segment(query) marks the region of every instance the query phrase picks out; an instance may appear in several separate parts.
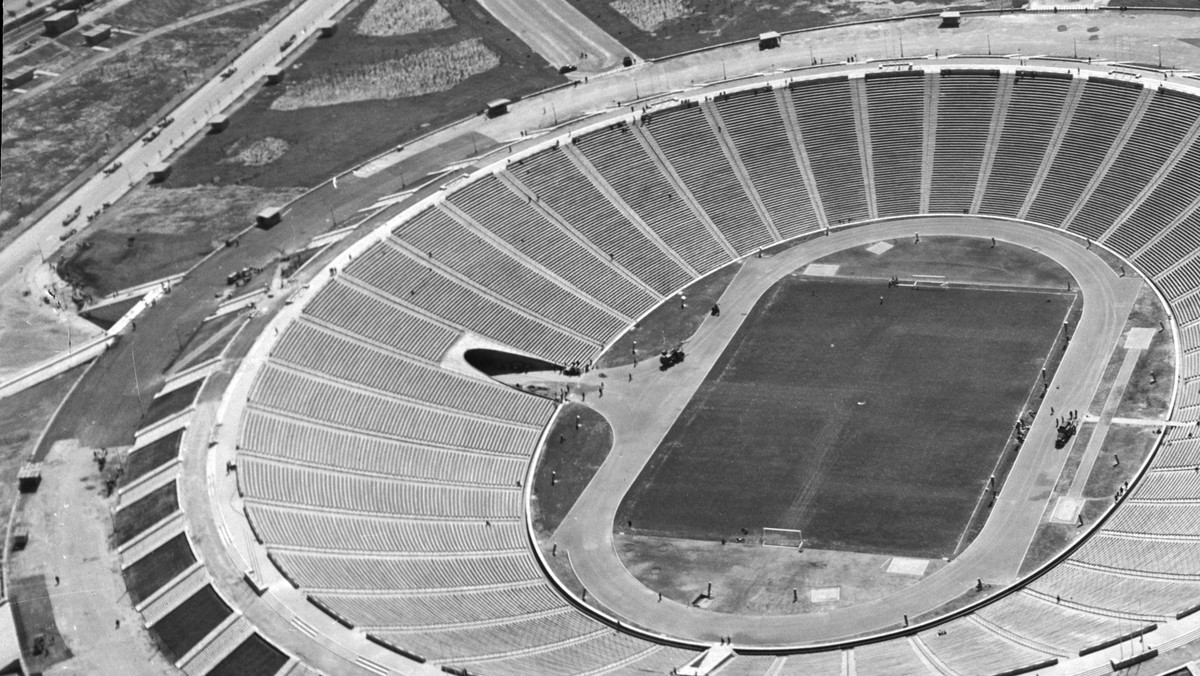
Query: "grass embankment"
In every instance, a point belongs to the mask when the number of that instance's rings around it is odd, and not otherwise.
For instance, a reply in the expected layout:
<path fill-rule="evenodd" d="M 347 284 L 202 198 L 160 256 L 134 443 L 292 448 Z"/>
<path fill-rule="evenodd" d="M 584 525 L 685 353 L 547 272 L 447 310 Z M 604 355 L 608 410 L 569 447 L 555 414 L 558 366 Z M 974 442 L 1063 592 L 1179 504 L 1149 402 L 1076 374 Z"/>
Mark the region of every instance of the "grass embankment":
<path fill-rule="evenodd" d="M 193 564 L 196 560 L 185 533 L 180 533 L 126 568 L 122 572 L 131 601 L 136 604 L 149 597 L 164 585 Z"/>
<path fill-rule="evenodd" d="M 182 186 L 203 183 L 244 183 L 262 187 L 311 186 L 429 130 L 480 111 L 487 100 L 516 97 L 563 82 L 565 78 L 473 1 L 440 3 L 435 7 L 427 0 L 409 5 L 391 0 L 362 2 L 339 21 L 344 28 L 330 38 L 318 40 L 287 70 L 285 80 L 278 86 L 265 87 L 233 116 L 228 131 L 202 139 L 177 162 L 168 186 Z M 267 163 L 250 164 L 233 159 L 243 150 L 268 137 L 286 145 L 286 152 Z"/>
<path fill-rule="evenodd" d="M 6 520 L 17 497 L 17 475 L 21 466 L 30 460 L 35 450 L 34 446 L 59 405 L 84 372 L 87 366 L 79 366 L 14 395 L 0 398 L 0 514 Z"/>
<path fill-rule="evenodd" d="M 258 5 L 233 11 L 191 24 L 97 61 L 92 67 L 46 89 L 34 92 L 5 110 L 2 123 L 4 172 L 0 179 L 3 203 L 0 207 L 0 233 L 8 238 L 18 219 L 33 210 L 84 170 L 125 140 L 174 97 L 200 82 L 208 70 L 283 5 L 286 0 L 266 0 Z"/>
<path fill-rule="evenodd" d="M 682 292 L 687 297 L 687 308 L 681 308 L 678 295 L 670 297 L 623 335 L 597 360 L 595 368 L 600 369 L 629 365 L 637 361 L 654 360 L 662 350 L 675 347 L 692 336 L 710 312 L 711 308 L 717 301 L 742 267 L 739 261 L 720 269 L 686 287 Z M 636 343 L 636 356 L 633 350 Z"/>
<path fill-rule="evenodd" d="M 136 502 L 116 513 L 114 517 L 113 532 L 114 545 L 118 546 L 131 540 L 141 532 L 165 518 L 179 509 L 176 482 L 171 482 L 153 491 Z"/>
<path fill-rule="evenodd" d="M 103 214 L 78 243 L 59 252 L 53 259 L 61 277 L 78 289 L 99 298 L 112 292 L 186 271 L 201 258 L 225 244 L 225 240 L 253 224 L 256 213 L 265 207 L 283 204 L 299 194 L 299 190 L 269 190 L 240 186 L 220 188 L 204 186 L 176 189 L 145 186 L 132 192 Z"/>
<path fill-rule="evenodd" d="M 535 474 L 532 495 L 533 525 L 540 537 L 551 537 L 611 451 L 613 443 L 613 432 L 607 421 L 601 414 L 582 404 L 568 403 L 561 410 L 549 432 Z"/>
<path fill-rule="evenodd" d="M 1116 412 L 1115 416 L 1148 419 L 1165 419 L 1170 401 L 1176 368 L 1173 334 L 1168 330 L 1159 330 L 1167 322 L 1168 312 L 1160 303 L 1148 284 L 1144 284 L 1125 327 L 1125 331 L 1135 327 L 1152 328 L 1157 331 L 1150 343 L 1150 348 L 1141 353 Z"/>

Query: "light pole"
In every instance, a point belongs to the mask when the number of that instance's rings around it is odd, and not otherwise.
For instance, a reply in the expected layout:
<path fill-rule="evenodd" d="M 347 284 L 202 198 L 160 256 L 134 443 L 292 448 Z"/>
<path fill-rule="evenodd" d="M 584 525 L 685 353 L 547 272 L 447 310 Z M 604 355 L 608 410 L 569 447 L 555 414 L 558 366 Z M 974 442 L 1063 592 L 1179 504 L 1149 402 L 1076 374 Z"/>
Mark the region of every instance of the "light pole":
<path fill-rule="evenodd" d="M 1161 45 L 1157 44 L 1153 46 L 1157 48 L 1158 56 L 1158 66 L 1161 70 L 1162 66 L 1162 56 Z"/>

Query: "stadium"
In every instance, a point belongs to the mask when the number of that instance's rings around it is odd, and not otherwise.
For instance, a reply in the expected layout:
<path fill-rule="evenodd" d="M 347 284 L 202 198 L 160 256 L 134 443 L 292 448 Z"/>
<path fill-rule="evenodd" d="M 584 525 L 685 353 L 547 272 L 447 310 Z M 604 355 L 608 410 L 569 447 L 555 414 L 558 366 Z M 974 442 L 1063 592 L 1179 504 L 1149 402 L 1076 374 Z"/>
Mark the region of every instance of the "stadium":
<path fill-rule="evenodd" d="M 1200 626 L 1200 80 L 1165 68 L 1061 56 L 971 53 L 819 61 L 796 47 L 806 35 L 785 32 L 679 55 L 713 77 L 639 87 L 637 66 L 592 77 L 598 91 L 574 84 L 490 107 L 476 120 L 512 142 L 430 172 L 431 179 L 379 200 L 371 216 L 321 242 L 265 292 L 235 298 L 209 313 L 164 368 L 163 386 L 141 414 L 118 490 L 111 534 L 129 599 L 166 660 L 187 674 L 1008 674 L 1199 673 Z M 139 319 L 142 334 L 175 326 L 162 309 Z M 289 212 L 279 210 L 254 236 L 286 232 Z M 179 284 L 159 305 L 200 303 Z M 573 116 L 544 110 L 578 89 Z"/>

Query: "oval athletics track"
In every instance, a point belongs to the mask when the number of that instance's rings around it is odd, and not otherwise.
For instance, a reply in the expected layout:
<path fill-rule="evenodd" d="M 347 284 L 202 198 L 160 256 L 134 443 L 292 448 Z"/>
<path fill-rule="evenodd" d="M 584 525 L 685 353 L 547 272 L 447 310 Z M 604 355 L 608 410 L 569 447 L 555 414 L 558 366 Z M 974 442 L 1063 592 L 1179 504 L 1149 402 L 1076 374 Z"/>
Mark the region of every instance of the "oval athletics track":
<path fill-rule="evenodd" d="M 930 611 L 973 589 L 977 579 L 1004 586 L 1012 585 L 1067 457 L 1054 449 L 1055 428 L 1050 416 L 1037 417 L 982 532 L 959 557 L 921 582 L 880 600 L 817 614 L 773 616 L 734 615 L 709 611 L 660 598 L 623 567 L 613 544 L 613 522 L 621 500 L 762 294 L 788 273 L 831 253 L 880 241 L 924 235 L 994 237 L 999 245 L 1022 245 L 1052 258 L 1073 275 L 1084 298 L 1083 314 L 1044 404 L 1063 410 L 1088 408 L 1143 281 L 1119 275 L 1081 242 L 1061 231 L 1019 221 L 972 217 L 947 216 L 902 218 L 836 231 L 766 258 L 749 257 L 720 300 L 722 317 L 705 321 L 688 343 L 688 361 L 666 372 L 644 367 L 637 372 L 636 388 L 610 388 L 607 396 L 590 404 L 607 417 L 614 430 L 614 448 L 554 535 L 559 549 L 568 551 L 574 571 L 590 599 L 609 610 L 617 619 L 677 639 L 707 643 L 731 636 L 736 647 L 779 648 L 810 646 L 903 628 L 904 619 Z M 625 367 L 606 372 L 617 383 L 623 379 Z M 658 409 L 659 415 L 647 418 L 643 411 Z"/>

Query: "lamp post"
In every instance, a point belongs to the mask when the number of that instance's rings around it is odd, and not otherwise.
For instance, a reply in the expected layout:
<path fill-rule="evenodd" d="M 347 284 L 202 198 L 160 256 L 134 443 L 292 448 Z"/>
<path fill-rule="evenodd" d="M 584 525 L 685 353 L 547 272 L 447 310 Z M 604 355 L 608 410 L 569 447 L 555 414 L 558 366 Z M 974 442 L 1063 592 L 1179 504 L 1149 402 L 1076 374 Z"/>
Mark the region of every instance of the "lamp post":
<path fill-rule="evenodd" d="M 1158 66 L 1161 70 L 1162 66 L 1162 53 L 1160 44 L 1156 44 L 1153 46 L 1157 48 L 1158 56 Z"/>

